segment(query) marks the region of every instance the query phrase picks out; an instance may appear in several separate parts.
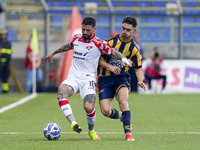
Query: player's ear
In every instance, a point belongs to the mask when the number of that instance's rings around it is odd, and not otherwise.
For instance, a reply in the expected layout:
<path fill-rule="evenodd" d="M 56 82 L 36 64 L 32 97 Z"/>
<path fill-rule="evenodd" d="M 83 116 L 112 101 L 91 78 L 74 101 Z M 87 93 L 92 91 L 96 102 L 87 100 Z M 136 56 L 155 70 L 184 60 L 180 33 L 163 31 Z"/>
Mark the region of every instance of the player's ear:
<path fill-rule="evenodd" d="M 96 27 L 94 27 L 94 33 L 96 31 Z"/>
<path fill-rule="evenodd" d="M 136 28 L 134 28 L 134 32 L 132 33 L 136 32 Z"/>

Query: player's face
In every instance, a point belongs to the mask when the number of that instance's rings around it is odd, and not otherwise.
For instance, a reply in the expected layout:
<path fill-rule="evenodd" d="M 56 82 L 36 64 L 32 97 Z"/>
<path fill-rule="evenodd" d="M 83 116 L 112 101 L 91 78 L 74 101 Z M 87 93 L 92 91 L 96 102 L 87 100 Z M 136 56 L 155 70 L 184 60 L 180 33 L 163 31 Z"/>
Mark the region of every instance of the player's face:
<path fill-rule="evenodd" d="M 124 23 L 122 25 L 122 34 L 121 35 L 125 38 L 130 38 L 132 35 L 136 30 L 137 29 L 133 28 L 134 27 L 130 24 Z"/>
<path fill-rule="evenodd" d="M 86 25 L 82 24 L 82 31 L 83 37 L 84 39 L 88 39 L 92 36 L 96 29 L 96 27 L 92 27 L 91 25 Z"/>

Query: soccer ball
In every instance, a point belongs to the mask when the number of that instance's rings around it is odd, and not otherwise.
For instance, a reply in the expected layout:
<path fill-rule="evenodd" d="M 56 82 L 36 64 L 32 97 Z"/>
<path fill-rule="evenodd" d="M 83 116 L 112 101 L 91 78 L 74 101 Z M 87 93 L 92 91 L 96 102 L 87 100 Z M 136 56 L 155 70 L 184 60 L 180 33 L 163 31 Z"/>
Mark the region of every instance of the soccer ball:
<path fill-rule="evenodd" d="M 55 140 L 59 139 L 59 138 L 61 135 L 61 129 L 59 125 L 55 123 L 50 123 L 46 125 L 43 132 L 45 137 L 49 140 Z"/>

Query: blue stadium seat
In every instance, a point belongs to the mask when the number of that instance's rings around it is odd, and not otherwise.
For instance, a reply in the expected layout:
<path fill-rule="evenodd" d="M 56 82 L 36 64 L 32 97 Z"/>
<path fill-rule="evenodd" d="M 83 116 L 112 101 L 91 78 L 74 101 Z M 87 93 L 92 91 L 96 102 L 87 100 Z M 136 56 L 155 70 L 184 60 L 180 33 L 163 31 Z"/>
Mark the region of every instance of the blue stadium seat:
<path fill-rule="evenodd" d="M 63 16 L 51 16 L 50 21 L 53 23 L 62 23 L 63 21 Z M 63 26 L 55 25 L 53 25 L 52 28 L 57 29 L 59 30 L 63 28 Z"/>
<path fill-rule="evenodd" d="M 63 1 L 59 2 L 58 0 L 58 6 L 61 7 L 70 7 L 70 3 L 68 2 L 61 2 Z"/>
<path fill-rule="evenodd" d="M 198 23 L 200 22 L 200 17 L 197 17 L 196 20 L 197 24 Z"/>
<path fill-rule="evenodd" d="M 134 5 L 132 1 L 122 1 L 121 3 L 121 7 L 134 7 Z M 122 10 L 121 12 L 120 10 L 121 14 L 131 14 L 129 15 L 133 14 L 136 14 L 136 11 L 134 10 L 125 10 L 127 11 Z M 119 10 L 118 9 L 118 11 L 119 11 Z"/>
<path fill-rule="evenodd" d="M 102 40 L 105 40 L 109 38 L 109 26 L 97 26 L 96 35 L 98 37 Z"/>
<path fill-rule="evenodd" d="M 139 7 L 150 7 L 150 6 L 149 2 L 145 2 L 141 1 L 143 2 L 138 2 L 137 5 Z M 140 9 L 139 14 L 152 14 L 152 12 L 148 10 L 141 10 Z"/>
<path fill-rule="evenodd" d="M 58 7 L 61 7 L 61 9 L 56 11 L 58 12 L 56 13 L 66 13 L 70 14 L 71 12 L 71 10 L 62 10 L 62 7 L 70 7 L 70 3 L 69 2 L 61 1 L 59 2 L 58 0 Z"/>
<path fill-rule="evenodd" d="M 163 20 L 164 23 L 170 23 L 170 18 L 168 17 L 164 17 Z"/>
<path fill-rule="evenodd" d="M 170 33 L 170 27 L 161 27 L 161 36 L 162 42 L 170 42 L 170 35 L 171 31 Z"/>
<path fill-rule="evenodd" d="M 148 21 L 147 22 L 147 17 L 140 17 L 139 20 L 140 23 L 147 23 Z"/>
<path fill-rule="evenodd" d="M 125 16 L 116 16 L 115 18 L 115 22 L 118 23 L 122 23 L 123 20 Z"/>
<path fill-rule="evenodd" d="M 100 23 L 110 23 L 110 17 L 108 16 L 97 16 L 96 19 L 97 22 Z"/>
<path fill-rule="evenodd" d="M 186 10 L 182 12 L 184 13 L 182 14 L 189 15 L 196 15 L 200 14 L 200 11 L 193 10 L 195 11 L 191 10 Z M 197 7 L 197 3 L 195 2 L 185 2 L 184 5 L 184 7 L 192 7 L 196 8 Z"/>
<path fill-rule="evenodd" d="M 195 40 L 196 42 L 200 42 L 200 27 L 197 27 L 197 29 L 195 33 Z"/>
<path fill-rule="evenodd" d="M 178 42 L 179 41 L 178 38 L 178 33 L 179 27 L 174 27 L 174 42 Z"/>
<path fill-rule="evenodd" d="M 115 30 L 119 32 L 120 34 L 121 32 L 121 26 L 115 26 Z"/>
<path fill-rule="evenodd" d="M 8 40 L 12 42 L 19 42 L 19 41 L 14 31 L 10 26 L 6 26 L 6 28 L 8 32 Z"/>
<path fill-rule="evenodd" d="M 183 22 L 188 23 L 194 23 L 194 18 L 192 17 L 183 17 Z"/>
<path fill-rule="evenodd" d="M 132 1 L 122 1 L 121 3 L 121 7 L 134 7 L 134 5 Z"/>
<path fill-rule="evenodd" d="M 116 1 L 111 1 L 114 8 L 115 7 L 119 7 L 118 2 Z"/>
<path fill-rule="evenodd" d="M 195 42 L 194 28 L 192 27 L 183 27 L 183 42 Z"/>
<path fill-rule="evenodd" d="M 165 8 L 166 7 L 165 2 L 153 2 L 153 5 L 151 6 L 156 7 L 161 7 Z M 167 13 L 167 11 L 163 10 L 153 10 L 152 13 L 155 14 L 159 14 L 166 15 Z"/>
<path fill-rule="evenodd" d="M 162 22 L 162 18 L 160 17 L 151 17 L 147 18 L 147 21 L 150 23 L 161 23 Z"/>

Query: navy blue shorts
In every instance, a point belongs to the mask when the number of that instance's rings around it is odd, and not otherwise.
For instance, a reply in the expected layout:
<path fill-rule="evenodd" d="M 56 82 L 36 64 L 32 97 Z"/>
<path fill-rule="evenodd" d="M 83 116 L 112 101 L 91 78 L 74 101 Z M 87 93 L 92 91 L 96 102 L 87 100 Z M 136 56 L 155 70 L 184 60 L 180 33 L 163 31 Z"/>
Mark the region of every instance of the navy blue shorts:
<path fill-rule="evenodd" d="M 129 91 L 130 89 L 130 76 L 128 75 L 124 75 L 122 76 L 111 76 L 103 77 L 99 77 L 98 82 L 99 96 L 99 100 L 105 99 L 109 99 L 112 100 L 117 93 L 121 87 L 128 87 Z"/>

